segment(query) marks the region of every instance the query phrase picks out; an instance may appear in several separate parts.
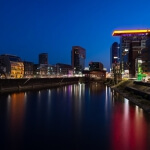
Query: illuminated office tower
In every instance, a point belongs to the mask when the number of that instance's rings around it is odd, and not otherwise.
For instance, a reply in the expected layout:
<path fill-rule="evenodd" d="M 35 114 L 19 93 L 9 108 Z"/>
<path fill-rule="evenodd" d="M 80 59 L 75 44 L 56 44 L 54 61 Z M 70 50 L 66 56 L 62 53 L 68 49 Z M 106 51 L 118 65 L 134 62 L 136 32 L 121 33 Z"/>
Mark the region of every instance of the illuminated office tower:
<path fill-rule="evenodd" d="M 120 59 L 120 48 L 118 43 L 116 42 L 114 42 L 111 47 L 110 50 L 110 68 L 112 69 L 114 64 L 119 63 Z"/>
<path fill-rule="evenodd" d="M 142 63 L 142 67 L 143 73 L 148 74 L 146 75 L 150 76 L 150 37 L 149 37 L 146 42 L 146 48 L 143 49 L 141 53 Z"/>
<path fill-rule="evenodd" d="M 86 51 L 85 49 L 79 46 L 72 46 L 71 57 L 71 62 L 73 69 L 74 67 L 74 72 L 75 74 L 79 74 L 82 73 L 83 69 L 84 71 L 85 65 Z"/>
<path fill-rule="evenodd" d="M 139 66 L 135 63 L 138 63 L 137 59 L 140 60 L 140 64 L 142 60 L 142 54 L 141 56 L 142 51 L 146 48 L 146 41 L 147 41 L 149 37 L 148 35 L 150 34 L 150 30 L 115 30 L 112 35 L 115 36 L 120 36 L 120 48 L 121 56 L 120 61 L 121 59 L 121 64 L 122 74 L 124 74 L 126 70 L 129 70 L 129 76 L 132 77 L 136 77 L 137 73 L 138 75 L 138 70 L 136 66 Z"/>
<path fill-rule="evenodd" d="M 48 53 L 42 53 L 40 54 L 39 55 L 39 64 L 43 64 L 47 65 L 48 63 Z"/>

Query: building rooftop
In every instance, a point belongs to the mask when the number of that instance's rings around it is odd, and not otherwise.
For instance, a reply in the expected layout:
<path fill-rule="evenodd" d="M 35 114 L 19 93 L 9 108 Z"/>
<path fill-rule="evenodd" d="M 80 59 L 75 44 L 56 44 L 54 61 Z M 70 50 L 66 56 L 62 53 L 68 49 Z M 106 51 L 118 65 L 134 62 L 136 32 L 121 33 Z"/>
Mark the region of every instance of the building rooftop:
<path fill-rule="evenodd" d="M 113 31 L 112 36 L 119 36 L 126 35 L 139 34 L 146 34 L 150 33 L 150 29 L 134 29 L 132 30 L 114 30 L 114 33 Z"/>
<path fill-rule="evenodd" d="M 18 62 L 22 62 L 21 58 L 17 56 L 8 54 L 4 54 L 0 55 L 0 56 L 5 57 L 9 57 L 7 58 L 11 61 Z"/>

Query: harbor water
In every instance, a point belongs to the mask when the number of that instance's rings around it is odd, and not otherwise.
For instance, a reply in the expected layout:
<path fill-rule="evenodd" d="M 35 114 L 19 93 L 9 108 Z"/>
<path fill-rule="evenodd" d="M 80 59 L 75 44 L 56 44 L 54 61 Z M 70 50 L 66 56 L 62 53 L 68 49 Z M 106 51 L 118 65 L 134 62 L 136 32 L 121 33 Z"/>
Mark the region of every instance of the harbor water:
<path fill-rule="evenodd" d="M 40 149 L 44 150 L 48 149 L 53 150 L 57 149 L 62 150 L 113 150 L 146 150 L 150 149 L 150 114 L 146 113 L 140 108 L 105 85 L 94 82 L 96 83 L 84 84 L 75 84 L 37 91 L 20 92 L 8 94 L 0 94 L 0 150 L 7 149 L 21 150 L 32 149 Z"/>

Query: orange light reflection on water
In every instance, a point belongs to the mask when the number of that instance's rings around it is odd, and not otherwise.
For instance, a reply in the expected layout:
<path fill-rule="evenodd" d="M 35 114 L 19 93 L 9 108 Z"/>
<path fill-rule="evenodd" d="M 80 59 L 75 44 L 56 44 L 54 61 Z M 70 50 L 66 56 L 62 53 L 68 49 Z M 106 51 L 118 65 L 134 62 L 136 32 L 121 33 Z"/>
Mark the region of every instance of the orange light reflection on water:
<path fill-rule="evenodd" d="M 22 130 L 24 121 L 25 107 L 25 98 L 24 100 L 25 96 L 24 93 L 18 93 L 16 94 L 17 93 L 11 95 L 11 97 L 10 108 L 9 106 L 10 112 L 10 131 L 13 137 L 16 133 L 17 136 Z"/>

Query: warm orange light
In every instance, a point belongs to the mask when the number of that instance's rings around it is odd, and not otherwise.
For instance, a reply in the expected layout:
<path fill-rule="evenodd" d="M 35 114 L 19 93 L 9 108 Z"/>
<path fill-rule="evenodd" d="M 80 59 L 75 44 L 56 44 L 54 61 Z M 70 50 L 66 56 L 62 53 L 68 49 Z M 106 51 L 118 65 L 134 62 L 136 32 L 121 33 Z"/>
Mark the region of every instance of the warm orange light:
<path fill-rule="evenodd" d="M 142 34 L 146 33 L 144 34 L 149 33 L 150 33 L 150 30 L 146 29 L 142 30 L 115 30 L 112 35 L 113 36 L 119 36 L 123 34 L 141 34 L 144 33 Z"/>
<path fill-rule="evenodd" d="M 23 62 L 12 62 L 11 60 L 11 75 L 10 76 L 14 78 L 23 78 L 24 74 L 24 66 Z"/>

